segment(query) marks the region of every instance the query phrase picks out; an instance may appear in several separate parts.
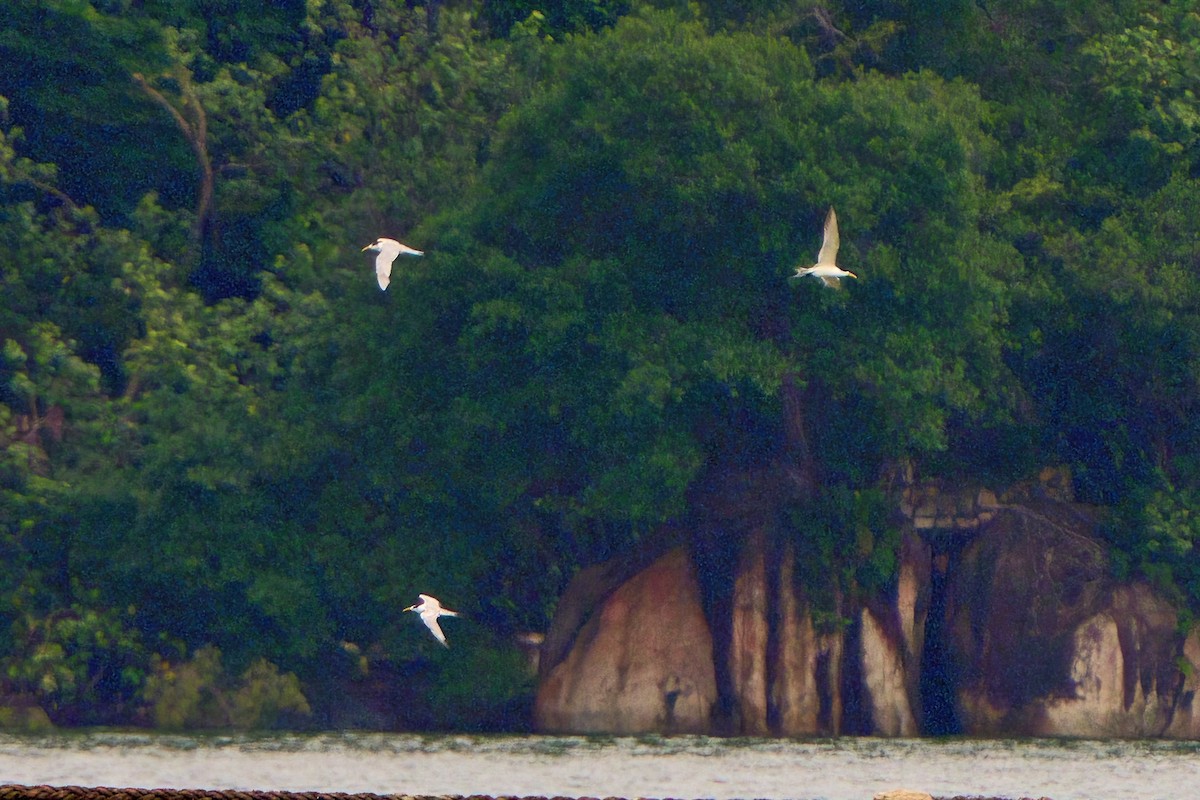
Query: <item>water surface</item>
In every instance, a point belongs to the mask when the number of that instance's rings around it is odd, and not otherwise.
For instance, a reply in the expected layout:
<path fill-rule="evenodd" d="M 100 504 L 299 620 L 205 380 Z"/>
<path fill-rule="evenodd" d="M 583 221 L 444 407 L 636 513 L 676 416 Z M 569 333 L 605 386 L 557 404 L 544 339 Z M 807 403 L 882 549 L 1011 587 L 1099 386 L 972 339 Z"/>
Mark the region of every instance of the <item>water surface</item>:
<path fill-rule="evenodd" d="M 179 736 L 96 731 L 43 737 L 0 735 L 0 783 L 167 788 L 228 789 L 423 794 L 690 798 L 765 798 L 809 800 L 868 800 L 878 791 L 900 787 L 919 789 L 941 796 L 1051 797 L 1055 800 L 1179 800 L 1200 795 L 1200 743 L 1086 741 L 844 738 L 825 740 L 730 739 L 705 737 L 588 737 L 416 735 L 357 733 L 306 735 Z"/>

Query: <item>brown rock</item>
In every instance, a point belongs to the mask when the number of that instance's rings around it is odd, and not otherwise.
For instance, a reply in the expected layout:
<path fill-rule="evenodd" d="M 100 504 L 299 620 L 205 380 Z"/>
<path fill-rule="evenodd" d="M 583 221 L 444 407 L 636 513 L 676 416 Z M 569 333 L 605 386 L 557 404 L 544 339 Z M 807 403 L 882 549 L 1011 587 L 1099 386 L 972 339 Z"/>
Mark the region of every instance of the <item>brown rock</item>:
<path fill-rule="evenodd" d="M 700 605 L 699 589 L 687 549 L 677 547 L 619 586 L 581 628 L 570 651 L 541 682 L 535 702 L 535 725 L 541 731 L 587 733 L 682 733 L 707 732 L 716 695 L 711 636 Z"/>
<path fill-rule="evenodd" d="M 867 695 L 865 699 L 870 710 L 873 734 L 885 736 L 915 736 L 918 732 L 907 689 L 908 683 L 899 646 L 886 633 L 870 610 L 864 608 L 861 613 L 861 669 Z"/>
<path fill-rule="evenodd" d="M 1144 585 L 1116 586 L 1108 607 L 1076 628 L 1072 637 L 1073 655 L 1070 670 L 1073 692 L 1070 696 L 1046 699 L 1041 723 L 1043 735 L 1122 737 L 1160 736 L 1164 733 L 1170 721 L 1178 670 L 1174 661 L 1176 613 L 1173 608 Z"/>
<path fill-rule="evenodd" d="M 1074 507 L 1057 502 L 1030 503 L 1001 511 L 962 556 L 947 605 L 956 660 L 963 670 L 957 698 L 966 733 L 1047 736 L 1160 736 L 1168 730 L 1181 676 L 1174 659 L 1177 652 L 1176 614 L 1172 607 L 1144 585 L 1116 585 L 1109 575 L 1103 546 L 1090 536 L 1090 528 Z"/>
<path fill-rule="evenodd" d="M 572 580 L 559 600 L 553 622 L 539 647 L 539 677 L 544 678 L 566 657 L 581 629 L 605 598 L 631 577 L 651 564 L 663 552 L 647 546 L 644 550 L 619 558 L 592 565 L 580 571 Z"/>
<path fill-rule="evenodd" d="M 930 547 L 915 535 L 907 533 L 902 537 L 895 604 L 902 636 L 906 662 L 911 665 L 919 664 L 920 655 L 924 645 L 924 625 L 928 607 L 928 588 L 932 564 Z"/>
<path fill-rule="evenodd" d="M 876 793 L 873 800 L 933 800 L 932 796 L 927 793 L 919 791 L 906 789 L 895 789 L 882 792 Z"/>
<path fill-rule="evenodd" d="M 742 557 L 734 584 L 732 630 L 728 659 L 737 706 L 737 719 L 733 720 L 736 732 L 743 735 L 760 736 L 769 733 L 767 718 L 767 651 L 769 631 L 768 615 L 765 546 L 765 533 L 759 528 L 749 535 L 742 550 Z"/>
<path fill-rule="evenodd" d="M 1181 659 L 1186 666 L 1178 700 L 1165 736 L 1172 738 L 1193 740 L 1200 739 L 1200 625 L 1191 629 L 1183 644 Z"/>
<path fill-rule="evenodd" d="M 777 735 L 792 736 L 836 735 L 839 731 L 836 722 L 840 720 L 840 701 L 835 699 L 840 679 L 830 664 L 840 663 L 840 634 L 817 635 L 810 608 L 794 585 L 794 551 L 790 543 L 785 548 L 780 564 L 776 606 L 779 642 L 769 700 L 775 714 Z M 837 704 L 837 720 L 822 719 L 821 698 L 824 693 L 831 707 Z M 830 660 L 830 649 L 837 646 L 837 655 Z"/>
<path fill-rule="evenodd" d="M 1073 658 L 1071 636 L 1077 626 L 1100 610 L 1109 582 L 1103 547 L 1088 537 L 1086 527 L 1065 509 L 1044 505 L 1038 508 L 1014 507 L 1001 512 L 964 551 L 958 563 L 951 566 L 952 579 L 947 600 L 950 641 L 960 671 L 959 700 L 966 731 L 979 734 L 1009 732 L 1007 717 L 1035 698 L 1064 695 L 1070 692 L 1069 666 Z"/>
<path fill-rule="evenodd" d="M 821 611 L 833 624 L 821 625 L 795 563 L 795 546 L 805 532 L 783 530 L 751 482 L 745 491 L 724 493 L 739 500 L 718 514 L 706 544 L 633 554 L 582 571 L 565 593 L 541 651 L 541 681 L 535 704 L 535 726 L 544 732 L 683 732 L 797 736 L 836 735 L 846 730 L 877 735 L 918 735 L 926 718 L 921 700 L 936 703 L 939 726 L 952 714 L 955 729 L 971 735 L 1167 736 L 1200 740 L 1200 626 L 1185 639 L 1176 632 L 1176 610 L 1146 585 L 1116 584 L 1106 562 L 1106 548 L 1093 536 L 1094 524 L 1082 507 L 1011 490 L 1002 506 L 987 490 L 956 493 L 931 485 L 910 497 L 917 507 L 966 498 L 979 507 L 977 529 L 935 534 L 944 551 L 935 555 L 916 529 L 923 527 L 920 510 L 902 539 L 894 595 L 849 599 L 836 591 Z M 923 660 L 936 665 L 933 700 L 921 696 Z M 925 641 L 930 607 L 938 608 L 937 640 Z M 703 603 L 695 563 L 706 570 Z"/>

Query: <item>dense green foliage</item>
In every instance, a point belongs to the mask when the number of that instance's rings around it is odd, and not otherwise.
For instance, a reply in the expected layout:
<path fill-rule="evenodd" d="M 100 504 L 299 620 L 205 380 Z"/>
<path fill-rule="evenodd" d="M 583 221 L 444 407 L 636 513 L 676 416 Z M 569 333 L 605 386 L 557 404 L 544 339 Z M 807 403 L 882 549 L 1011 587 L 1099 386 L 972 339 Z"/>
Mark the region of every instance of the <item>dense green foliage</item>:
<path fill-rule="evenodd" d="M 644 2 L 167 2 L 47 0 L 0 7 L 0 552 L 0 696 L 33 697 L 56 722 L 255 726 L 329 719 L 328 687 L 390 674 L 431 691 L 411 724 L 519 725 L 527 681 L 509 634 L 545 628 L 559 593 L 574 571 L 696 517 L 695 491 L 718 475 L 787 470 L 823 488 L 786 509 L 807 574 L 869 590 L 893 579 L 896 544 L 880 474 L 905 461 L 921 475 L 1003 483 L 1052 463 L 1071 467 L 1079 498 L 1108 506 L 1114 562 L 1200 609 L 1200 110 L 1200 4 L 1184 2 Z M 860 277 L 840 292 L 787 277 L 814 257 L 828 206 L 841 218 L 841 263 Z M 445 625 L 459 657 L 449 658 L 402 609 L 422 590 L 467 614 Z M 426 250 L 425 258 L 397 262 L 391 288 L 380 294 L 361 246 L 385 234 Z"/>

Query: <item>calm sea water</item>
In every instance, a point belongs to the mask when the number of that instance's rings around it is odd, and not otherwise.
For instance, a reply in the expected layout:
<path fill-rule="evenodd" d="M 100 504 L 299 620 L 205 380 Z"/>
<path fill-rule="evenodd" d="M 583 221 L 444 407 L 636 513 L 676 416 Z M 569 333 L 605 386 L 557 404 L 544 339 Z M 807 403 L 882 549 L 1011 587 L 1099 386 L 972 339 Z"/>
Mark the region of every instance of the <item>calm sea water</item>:
<path fill-rule="evenodd" d="M 1055 800 L 1177 800 L 1200 797 L 1200 743 L 1062 741 L 833 739 L 811 741 L 682 737 L 431 736 L 362 733 L 252 736 L 177 736 L 116 732 L 89 732 L 46 737 L 0 736 L 0 783 L 133 787 L 401 793 L 684 798 L 803 798 L 807 800 L 869 800 L 878 790 L 916 788 L 941 796 L 1051 797 Z"/>

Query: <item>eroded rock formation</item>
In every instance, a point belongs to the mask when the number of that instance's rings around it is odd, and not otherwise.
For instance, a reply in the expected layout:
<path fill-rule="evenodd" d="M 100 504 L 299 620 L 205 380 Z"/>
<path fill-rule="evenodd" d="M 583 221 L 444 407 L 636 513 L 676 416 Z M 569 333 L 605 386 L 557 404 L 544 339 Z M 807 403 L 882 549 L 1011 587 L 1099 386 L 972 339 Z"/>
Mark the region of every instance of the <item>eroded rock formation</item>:
<path fill-rule="evenodd" d="M 1069 481 L 1050 471 L 1039 483 L 1000 494 L 978 489 L 950 492 L 931 486 L 902 486 L 899 507 L 906 520 L 895 588 L 855 605 L 838 596 L 817 608 L 797 574 L 794 548 L 764 514 L 721 520 L 718 558 L 685 544 L 640 562 L 616 561 L 585 571 L 565 595 L 545 647 L 534 723 L 540 730 L 562 732 L 693 732 L 795 736 L 853 733 L 896 736 L 951 732 L 982 735 L 1159 736 L 1200 739 L 1200 630 L 1181 637 L 1174 608 L 1145 585 L 1115 583 L 1087 511 L 1069 502 Z M 728 570 L 728 582 L 701 574 L 715 563 Z"/>
<path fill-rule="evenodd" d="M 577 631 L 566 657 L 546 672 L 535 703 L 535 725 L 542 731 L 626 733 L 657 731 L 666 733 L 707 732 L 710 727 L 711 710 L 716 698 L 711 635 L 700 606 L 699 589 L 687 552 L 680 547 L 668 553 L 609 593 Z"/>
<path fill-rule="evenodd" d="M 1183 646 L 1176 631 L 1177 614 L 1174 608 L 1143 584 L 1119 585 L 1110 578 L 1103 547 L 1091 538 L 1089 521 L 1061 504 L 1040 503 L 1006 509 L 963 554 L 948 611 L 954 622 L 952 647 L 962 672 L 957 697 L 965 731 L 990 734 L 1132 737 L 1168 735 L 1184 678 L 1177 661 Z"/>

